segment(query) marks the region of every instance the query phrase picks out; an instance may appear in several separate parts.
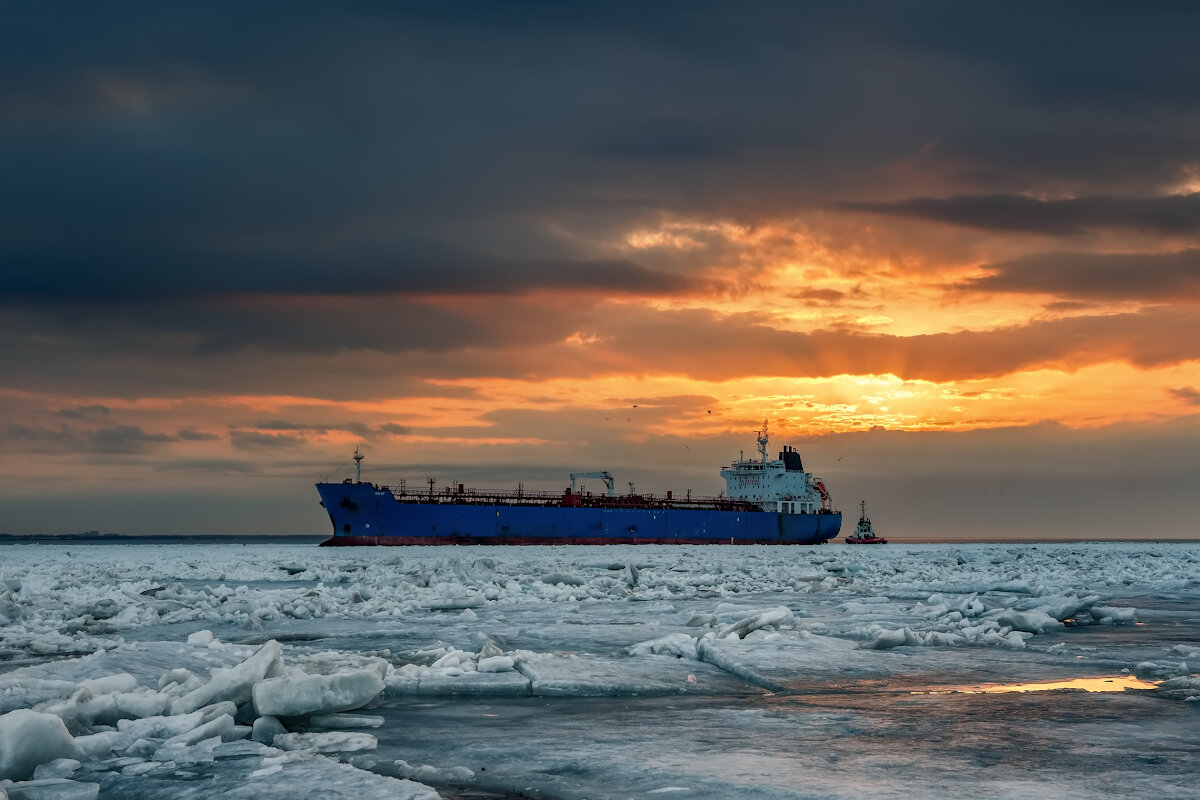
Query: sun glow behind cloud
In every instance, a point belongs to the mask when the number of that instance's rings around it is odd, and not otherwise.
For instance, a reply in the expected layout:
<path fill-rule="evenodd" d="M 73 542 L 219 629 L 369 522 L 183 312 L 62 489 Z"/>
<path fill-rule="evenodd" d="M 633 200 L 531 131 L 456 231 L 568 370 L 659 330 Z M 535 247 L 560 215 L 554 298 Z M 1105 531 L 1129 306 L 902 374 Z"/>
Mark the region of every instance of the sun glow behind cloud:
<path fill-rule="evenodd" d="M 219 14 L 188 19 L 198 35 L 167 65 L 157 45 L 181 31 L 177 10 L 148 5 L 134 43 L 109 15 L 75 28 L 32 18 L 4 55 L 36 79 L 0 88 L 6 185 L 0 207 L 0 337 L 4 342 L 0 473 L 14 486 L 0 512 L 39 523 L 50 516 L 23 503 L 23 492 L 65 482 L 126 483 L 122 514 L 152 486 L 182 492 L 207 480 L 213 498 L 245 491 L 259 520 L 276 518 L 248 487 L 249 475 L 295 492 L 361 445 L 375 463 L 492 465 L 496 481 L 523 467 L 550 481 L 582 459 L 639 465 L 663 454 L 653 473 L 669 486 L 673 467 L 705 477 L 763 421 L 805 448 L 899 440 L 925 448 L 1016 437 L 1036 452 L 1050 429 L 1067 450 L 1120 428 L 1130 454 L 1170 448 L 1139 424 L 1186 431 L 1200 408 L 1200 205 L 1195 95 L 1185 77 L 1194 12 L 1138 17 L 1101 9 L 1083 36 L 1069 15 L 1049 15 L 1036 33 L 1016 17 L 965 4 L 916 29 L 904 11 L 884 2 L 870 12 L 884 23 L 863 29 L 859 10 L 773 9 L 749 16 L 732 6 L 711 8 L 682 25 L 670 14 L 522 11 L 444 16 L 397 5 L 317 14 L 294 8 L 283 36 L 271 14 L 244 20 L 246 36 L 229 37 Z M 1159 464 L 1153 485 L 1170 486 L 1195 463 L 1180 451 Z M 288 37 L 321 30 L 322 49 L 296 48 Z M 970 462 L 939 461 L 950 484 Z M 217 500 L 206 507 L 215 527 L 227 518 Z M 1114 59 L 1105 31 L 1129 43 Z"/>

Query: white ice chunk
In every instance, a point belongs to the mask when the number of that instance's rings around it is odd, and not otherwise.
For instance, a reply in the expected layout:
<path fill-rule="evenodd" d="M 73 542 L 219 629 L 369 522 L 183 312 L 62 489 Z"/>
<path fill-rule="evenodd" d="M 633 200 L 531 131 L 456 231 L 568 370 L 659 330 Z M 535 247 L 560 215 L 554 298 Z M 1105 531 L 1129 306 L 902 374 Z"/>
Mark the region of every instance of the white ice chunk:
<path fill-rule="evenodd" d="M 59 717 L 26 709 L 19 709 L 0 716 L 0 779 L 23 780 L 32 776 L 37 766 L 60 758 L 82 758 L 82 752 Z"/>
<path fill-rule="evenodd" d="M 779 606 L 740 620 L 719 630 L 717 634 L 720 639 L 736 634 L 739 638 L 745 638 L 750 632 L 765 628 L 778 629 L 783 626 L 793 625 L 795 621 L 792 611 L 786 607 Z"/>
<path fill-rule="evenodd" d="M 190 634 L 187 639 L 187 644 L 192 645 L 198 645 L 205 646 L 211 644 L 214 640 L 214 634 L 209 630 L 201 630 Z"/>
<path fill-rule="evenodd" d="M 514 659 L 510 656 L 502 655 L 488 657 L 479 659 L 476 666 L 477 671 L 483 673 L 491 673 L 508 671 L 514 669 L 515 663 Z"/>
<path fill-rule="evenodd" d="M 482 594 L 465 596 L 450 596 L 431 599 L 425 606 L 428 610 L 443 610 L 447 611 L 476 608 L 480 608 L 486 605 L 487 600 Z"/>
<path fill-rule="evenodd" d="M 251 737 L 254 741 L 266 744 L 270 744 L 276 735 L 288 732 L 276 717 L 269 715 L 264 715 L 255 720 L 252 729 Z"/>
<path fill-rule="evenodd" d="M 236 717 L 237 713 L 237 705 L 231 701 L 222 701 L 199 709 L 202 723 L 207 723 L 223 715 L 227 715 L 231 717 Z"/>
<path fill-rule="evenodd" d="M 1116 607 L 1095 605 L 1089 609 L 1089 612 L 1097 621 L 1110 620 L 1115 624 L 1126 624 L 1134 622 L 1136 618 L 1136 609 L 1131 607 Z"/>
<path fill-rule="evenodd" d="M 1100 599 L 1098 595 L 1091 595 L 1081 598 L 1076 595 L 1057 595 L 1027 600 L 1016 603 L 1014 607 L 1018 611 L 1035 609 L 1043 612 L 1060 621 L 1077 617 L 1085 613 Z"/>
<path fill-rule="evenodd" d="M 153 760 L 159 762 L 173 761 L 177 763 L 210 763 L 215 760 L 214 751 L 217 746 L 222 743 L 220 736 L 215 736 L 190 744 L 184 742 L 166 743 L 152 754 Z"/>
<path fill-rule="evenodd" d="M 681 694 L 707 690 L 708 685 L 718 685 L 720 671 L 707 665 L 666 656 L 614 659 L 596 656 L 555 655 L 522 660 L 519 670 L 531 680 L 531 689 L 534 696 L 570 696 L 583 697 Z"/>
<path fill-rule="evenodd" d="M 385 686 L 377 671 L 365 669 L 338 673 L 333 675 L 298 675 L 268 679 L 256 684 L 253 689 L 253 701 L 257 713 L 288 717 L 327 714 L 359 708 L 375 699 Z"/>
<path fill-rule="evenodd" d="M 126 766 L 121 769 L 121 775 L 135 776 L 145 774 L 161 768 L 165 768 L 168 762 L 145 761 L 139 763 Z M 169 762 L 173 768 L 173 762 Z"/>
<path fill-rule="evenodd" d="M 996 617 L 996 621 L 1001 625 L 1009 627 L 1016 631 L 1023 631 L 1036 634 L 1044 633 L 1050 630 L 1056 630 L 1064 627 L 1063 623 L 1054 617 L 1040 610 L 1023 611 L 1007 610 Z"/>
<path fill-rule="evenodd" d="M 203 712 L 195 711 L 189 714 L 165 716 L 157 716 L 134 720 L 122 720 L 117 723 L 118 730 L 133 737 L 142 738 L 165 739 L 174 737 L 194 729 L 203 723 Z"/>
<path fill-rule="evenodd" d="M 189 746 L 214 737 L 219 737 L 221 741 L 230 741 L 234 739 L 234 719 L 226 713 L 222 715 L 189 731 L 185 732 L 166 740 L 163 744 L 164 747 Z"/>
<path fill-rule="evenodd" d="M 471 669 L 475 669 L 477 658 L 476 654 L 454 649 L 452 649 L 429 666 L 432 670 L 444 670 L 450 668 L 457 668 L 461 670 Z"/>
<path fill-rule="evenodd" d="M 80 683 L 80 687 L 88 690 L 94 695 L 98 695 L 114 693 L 126 693 L 134 691 L 138 684 L 136 679 L 133 675 L 126 673 L 119 673 L 98 678 L 85 680 Z"/>
<path fill-rule="evenodd" d="M 1200 675 L 1193 675 L 1191 676 L 1182 676 L 1165 680 L 1160 683 L 1158 689 L 1164 689 L 1194 688 L 1200 690 Z"/>
<path fill-rule="evenodd" d="M 212 678 L 208 683 L 173 701 L 170 706 L 172 714 L 183 714 L 224 699 L 239 704 L 250 701 L 255 684 L 282 671 L 282 648 L 278 641 L 270 640 L 243 662 L 231 668 L 212 670 Z"/>
<path fill-rule="evenodd" d="M 297 672 L 312 675 L 331 675 L 343 672 L 358 670 L 374 670 L 382 680 L 386 678 L 390 665 L 384 658 L 337 651 L 306 654 L 297 658 L 295 665 Z M 284 677 L 285 673 L 281 671 L 267 677 Z"/>
<path fill-rule="evenodd" d="M 169 697 L 161 692 L 141 691 L 132 691 L 113 695 L 117 719 L 134 718 L 141 718 L 163 714 L 169 701 Z"/>
<path fill-rule="evenodd" d="M 272 764 L 249 773 L 248 778 L 260 778 L 267 777 L 281 773 L 283 769 L 283 766 L 279 764 Z"/>
<path fill-rule="evenodd" d="M 884 650 L 902 646 L 908 646 L 921 645 L 920 641 L 909 627 L 906 626 L 897 630 L 880 629 L 875 632 L 871 639 L 863 642 L 858 646 L 862 649 Z"/>
<path fill-rule="evenodd" d="M 99 794 L 100 785 L 95 783 L 87 783 L 61 779 L 46 779 L 13 784 L 7 787 L 8 800 L 96 800 Z"/>
<path fill-rule="evenodd" d="M 52 713 L 66 720 L 74 720 L 85 726 L 100 724 L 112 725 L 123 719 L 131 719 L 161 714 L 169 701 L 168 695 L 143 689 L 136 691 L 95 695 L 92 689 L 83 684 L 80 689 L 66 699 L 39 705 L 36 710 Z"/>
<path fill-rule="evenodd" d="M 297 750 L 321 752 L 356 752 L 376 749 L 378 742 L 375 736 L 363 733 L 347 732 L 322 732 L 318 733 L 292 733 L 276 735 L 272 744 L 279 749 L 292 751 Z"/>
<path fill-rule="evenodd" d="M 650 654 L 665 655 L 673 655 L 698 661 L 696 638 L 683 633 L 675 633 L 653 640 L 637 644 L 628 648 L 628 652 L 632 655 L 646 655 Z"/>
<path fill-rule="evenodd" d="M 397 693 L 415 693 L 423 695 L 447 696 L 459 696 L 487 695 L 492 696 L 526 696 L 530 694 L 530 679 L 514 669 L 502 672 L 470 672 L 451 674 L 447 672 L 422 674 L 415 688 L 409 686 L 403 687 L 395 683 L 389 684 L 390 691 Z"/>
<path fill-rule="evenodd" d="M 1177 676 L 1188 673 L 1186 662 L 1160 662 L 1144 661 L 1135 665 L 1134 672 L 1137 677 L 1143 679 Z"/>
<path fill-rule="evenodd" d="M 384 717 L 376 716 L 352 714 L 334 714 L 332 715 L 322 715 L 310 717 L 308 723 L 310 727 L 328 730 L 339 730 L 353 728 L 380 728 L 384 723 Z"/>
<path fill-rule="evenodd" d="M 34 780 L 40 780 L 60 778 L 69 778 L 81 765 L 80 760 L 68 758 L 59 758 L 52 761 L 38 765 L 33 773 Z"/>
<path fill-rule="evenodd" d="M 113 736 L 107 732 L 76 737 L 75 742 L 84 756 L 91 758 L 100 758 L 108 755 L 113 750 Z"/>
<path fill-rule="evenodd" d="M 241 740 L 237 741 L 225 742 L 213 748 L 213 754 L 216 759 L 250 756 L 264 756 L 271 753 L 276 752 L 262 742 Z"/>
<path fill-rule="evenodd" d="M 194 679 L 197 683 L 200 680 L 190 671 L 183 668 L 175 668 L 164 673 L 160 678 L 158 684 L 158 688 L 162 690 L 172 686 L 182 686 L 187 684 Z"/>
<path fill-rule="evenodd" d="M 1158 693 L 1171 697 L 1181 699 L 1188 702 L 1194 702 L 1200 700 L 1200 675 L 1192 675 L 1172 678 L 1162 681 L 1157 688 Z"/>

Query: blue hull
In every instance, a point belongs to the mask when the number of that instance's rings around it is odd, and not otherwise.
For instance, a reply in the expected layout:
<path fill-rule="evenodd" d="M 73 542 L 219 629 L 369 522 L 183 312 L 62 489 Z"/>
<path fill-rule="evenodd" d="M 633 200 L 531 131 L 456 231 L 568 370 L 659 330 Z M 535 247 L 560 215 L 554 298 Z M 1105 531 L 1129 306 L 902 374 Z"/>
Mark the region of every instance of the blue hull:
<path fill-rule="evenodd" d="M 379 490 L 369 483 L 319 483 L 317 489 L 333 524 L 334 536 L 323 545 L 495 544 L 499 545 L 550 544 L 820 544 L 838 536 L 841 525 L 841 513 L 791 514 L 757 511 L 678 508 L 569 507 L 553 504 L 537 505 L 400 501 L 388 490 Z"/>

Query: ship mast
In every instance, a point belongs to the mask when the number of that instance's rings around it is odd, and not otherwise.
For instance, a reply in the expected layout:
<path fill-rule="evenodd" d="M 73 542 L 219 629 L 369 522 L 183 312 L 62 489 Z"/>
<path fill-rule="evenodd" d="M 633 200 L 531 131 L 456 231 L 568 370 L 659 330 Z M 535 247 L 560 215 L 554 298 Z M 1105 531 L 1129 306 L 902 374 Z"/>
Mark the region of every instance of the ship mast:
<path fill-rule="evenodd" d="M 758 433 L 757 440 L 762 463 L 766 463 L 768 459 L 767 455 L 768 435 L 768 420 L 764 419 L 761 431 Z"/>
<path fill-rule="evenodd" d="M 355 462 L 355 483 L 360 483 L 361 469 L 361 462 L 365 456 L 360 453 L 357 446 L 353 457 Z"/>

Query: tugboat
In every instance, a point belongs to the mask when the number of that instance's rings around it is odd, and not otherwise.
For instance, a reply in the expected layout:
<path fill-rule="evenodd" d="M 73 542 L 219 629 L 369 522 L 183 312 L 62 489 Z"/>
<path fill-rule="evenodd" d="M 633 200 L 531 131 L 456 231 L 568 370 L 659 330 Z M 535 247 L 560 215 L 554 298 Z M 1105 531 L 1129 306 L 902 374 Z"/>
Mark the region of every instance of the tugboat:
<path fill-rule="evenodd" d="M 861 513 L 855 531 L 849 534 L 845 538 L 845 542 L 849 544 L 886 544 L 887 540 L 876 535 L 872 527 L 871 521 L 865 511 L 865 500 L 860 502 Z"/>

